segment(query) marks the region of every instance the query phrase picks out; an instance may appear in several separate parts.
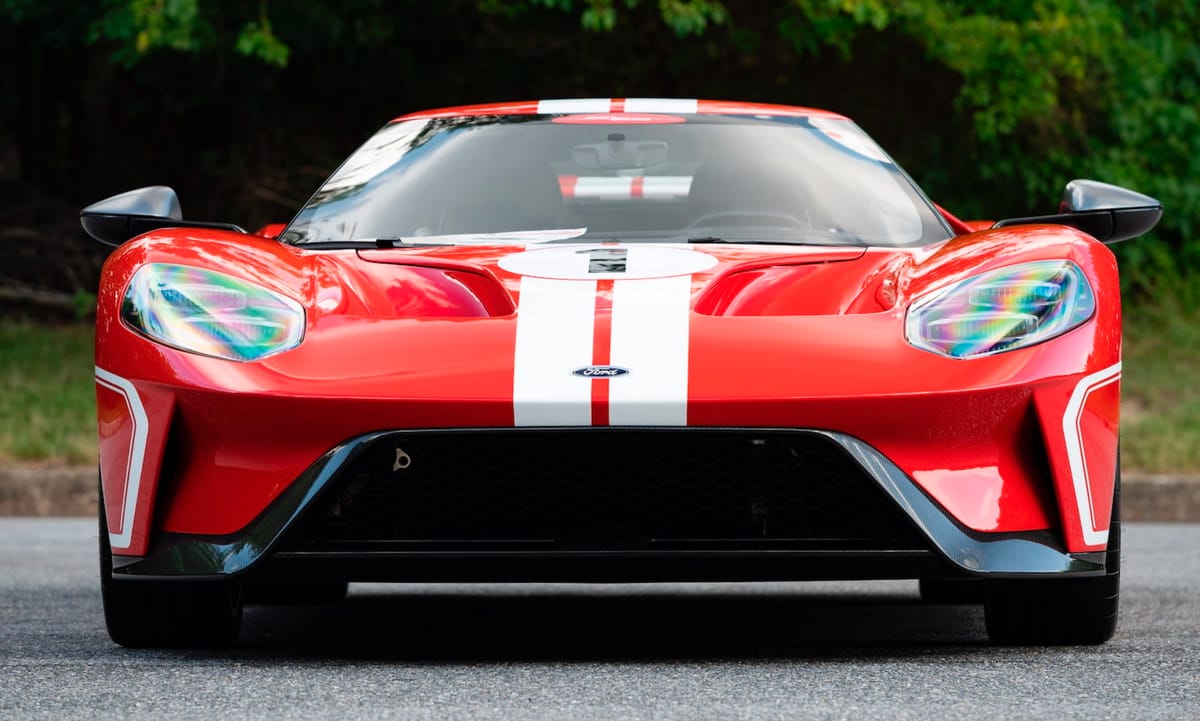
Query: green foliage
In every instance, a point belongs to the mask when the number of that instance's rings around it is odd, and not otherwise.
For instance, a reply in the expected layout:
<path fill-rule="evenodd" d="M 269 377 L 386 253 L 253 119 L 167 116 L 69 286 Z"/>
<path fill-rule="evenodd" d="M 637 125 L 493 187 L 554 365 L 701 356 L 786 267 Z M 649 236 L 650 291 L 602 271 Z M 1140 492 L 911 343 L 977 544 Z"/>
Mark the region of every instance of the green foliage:
<path fill-rule="evenodd" d="M 105 12 L 90 28 L 89 42 L 104 40 L 114 44 L 113 60 L 126 67 L 131 67 L 155 50 L 163 49 L 190 52 L 231 44 L 238 53 L 278 67 L 286 67 L 290 50 L 274 33 L 268 14 L 266 0 L 260 1 L 258 17 L 244 22 L 231 43 L 218 29 L 221 25 L 212 21 L 213 10 L 202 15 L 199 0 L 104 0 Z"/>
<path fill-rule="evenodd" d="M 1200 25 L 1200 9 L 1196 4 L 1146 1 L 1130 4 L 1125 12 L 1126 31 L 1131 40 L 1122 47 L 1123 56 L 1107 58 L 1111 81 L 1107 106 L 1109 117 L 1089 146 L 1089 163 L 1097 174 L 1139 189 L 1163 200 L 1166 210 L 1158 241 L 1169 249 L 1170 265 L 1187 273 L 1200 274 L 1200 246 L 1194 241 L 1200 228 L 1200 128 L 1200 49 L 1193 40 Z M 1140 241 L 1119 248 L 1119 257 L 1130 267 L 1144 271 L 1152 270 L 1141 261 L 1159 253 Z"/>
<path fill-rule="evenodd" d="M 722 3 L 715 0 L 659 0 L 659 9 L 664 20 L 678 36 L 699 35 L 705 32 L 710 24 L 719 25 L 727 21 L 727 13 Z"/>
<path fill-rule="evenodd" d="M 275 36 L 266 12 L 266 6 L 264 1 L 259 19 L 248 22 L 244 25 L 236 41 L 236 48 L 238 52 L 246 56 L 258 58 L 272 65 L 283 67 L 287 65 L 290 49 Z"/>
<path fill-rule="evenodd" d="M 97 296 L 93 293 L 87 291 L 79 290 L 72 296 L 72 305 L 74 314 L 78 320 L 85 321 L 92 318 L 95 314 L 96 310 Z"/>
<path fill-rule="evenodd" d="M 702 35 L 711 25 L 720 25 L 728 19 L 727 11 L 719 0 L 658 0 L 658 9 L 662 20 L 678 36 Z M 595 32 L 613 31 L 617 26 L 619 7 L 613 0 L 583 0 L 578 3 L 580 7 L 580 24 L 583 29 Z M 532 7 L 540 6 L 565 12 L 575 12 L 576 0 L 479 0 L 478 6 L 483 12 L 503 14 L 511 16 Z M 640 0 L 619 0 L 626 10 L 632 10 L 640 6 Z"/>
<path fill-rule="evenodd" d="M 202 44 L 201 38 L 211 36 L 212 28 L 199 17 L 197 0 L 105 0 L 106 11 L 93 25 L 89 37 L 93 42 L 102 38 L 117 43 L 112 59 L 126 66 L 131 66 L 153 49 L 170 49 L 180 51 L 193 51 Z"/>
<path fill-rule="evenodd" d="M 1200 116 L 1200 47 L 1194 41 L 1200 19 L 1197 3 L 1156 0 L 1109 2 L 1078 0 L 1001 1 L 964 4 L 924 0 L 796 0 L 797 12 L 781 30 L 795 46 L 811 54 L 830 46 L 849 58 L 853 43 L 867 33 L 895 32 L 921 45 L 930 60 L 962 78 L 955 107 L 972 121 L 976 182 L 963 183 L 961 177 L 945 178 L 946 186 L 928 188 L 971 214 L 990 211 L 979 206 L 980 183 L 1017 189 L 1014 200 L 1031 209 L 1050 207 L 1054 192 L 1071 177 L 1091 177 L 1132 187 L 1163 200 L 1167 212 L 1157 234 L 1116 249 L 1128 270 L 1127 289 L 1145 291 L 1150 279 L 1166 272 L 1173 276 L 1193 274 L 1200 265 L 1200 247 L 1193 242 L 1200 220 Z M 964 189 L 975 197 L 959 198 Z"/>
<path fill-rule="evenodd" d="M 153 51 L 163 49 L 192 52 L 226 44 L 225 34 L 220 31 L 229 9 L 215 4 L 201 6 L 198 0 L 104 0 L 105 13 L 91 26 L 90 41 L 104 40 L 115 43 L 113 60 L 129 68 Z M 275 34 L 268 13 L 267 0 L 260 0 L 258 17 L 243 22 L 232 43 L 236 52 L 281 68 L 287 66 L 291 48 Z M 658 10 L 662 20 L 678 36 L 701 35 L 712 25 L 719 25 L 727 21 L 727 13 L 720 0 L 658 0 Z M 580 26 L 588 31 L 604 32 L 615 30 L 620 9 L 630 10 L 639 7 L 639 0 L 588 0 L 580 0 Z M 576 11 L 576 0 L 477 0 L 479 12 L 513 17 L 538 7 L 567 12 Z M 32 0 L 5 0 L 17 12 Z"/>
<path fill-rule="evenodd" d="M 103 0 L 94 4 L 49 0 L 0 0 L 0 123 L 0 182 L 59 193 L 85 193 L 97 177 L 144 182 L 135 161 L 171 162 L 187 206 L 242 213 L 265 202 L 284 216 L 372 126 L 402 110 L 480 100 L 559 96 L 644 95 L 721 97 L 824 106 L 850 114 L 882 142 L 938 202 L 964 218 L 1048 213 L 1068 179 L 1089 177 L 1132 187 L 1164 201 L 1164 220 L 1152 236 L 1116 247 L 1129 292 L 1151 297 L 1162 273 L 1188 278 L 1200 272 L 1200 149 L 1200 0 L 786 0 L 321 0 L 299 3 L 265 0 Z M 174 150 L 166 158 L 130 140 L 112 141 L 111 128 L 157 129 L 153 140 Z M 103 174 L 71 172 L 85 158 Z M 354 113 L 345 113 L 345 98 L 354 98 Z M 112 143 L 112 158 L 98 148 Z"/>

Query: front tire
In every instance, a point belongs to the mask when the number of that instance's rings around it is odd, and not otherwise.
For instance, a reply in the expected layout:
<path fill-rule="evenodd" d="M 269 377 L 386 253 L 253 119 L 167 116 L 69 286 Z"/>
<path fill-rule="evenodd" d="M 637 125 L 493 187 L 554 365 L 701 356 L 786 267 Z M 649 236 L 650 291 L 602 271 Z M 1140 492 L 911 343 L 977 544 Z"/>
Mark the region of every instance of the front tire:
<path fill-rule="evenodd" d="M 985 619 L 989 638 L 995 643 L 1005 645 L 1093 645 L 1106 643 L 1115 633 L 1118 615 L 1120 574 L 1120 473 L 1118 468 L 1113 501 L 1113 508 L 1106 559 L 1105 574 L 1099 577 L 1055 579 L 999 579 L 986 581 Z"/>
<path fill-rule="evenodd" d="M 131 648 L 176 647 L 211 647 L 233 645 L 239 635 L 242 616 L 242 602 L 239 584 L 223 581 L 173 581 L 114 578 L 112 554 L 101 490 L 99 506 L 99 558 L 102 600 L 107 631 L 114 643 Z"/>

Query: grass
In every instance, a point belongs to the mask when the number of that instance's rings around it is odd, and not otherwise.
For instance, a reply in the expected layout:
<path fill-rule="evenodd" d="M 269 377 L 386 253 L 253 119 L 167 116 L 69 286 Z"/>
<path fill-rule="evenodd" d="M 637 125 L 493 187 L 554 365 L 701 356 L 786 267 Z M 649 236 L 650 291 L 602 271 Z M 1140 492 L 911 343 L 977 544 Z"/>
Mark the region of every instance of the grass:
<path fill-rule="evenodd" d="M 1157 305 L 1144 302 L 1126 304 L 1125 315 L 1122 440 L 1123 464 L 1127 469 L 1153 473 L 1200 473 L 1200 303 L 1188 304 L 1194 310 L 1183 310 L 1174 293 L 1163 292 Z M 90 465 L 96 462 L 95 408 L 92 353 L 93 328 L 83 324 L 50 327 L 0 319 L 0 461 L 44 461 Z"/>
<path fill-rule="evenodd" d="M 1184 308 L 1168 292 L 1159 304 L 1138 303 L 1126 307 L 1124 319 L 1122 431 L 1122 463 L 1124 467 L 1154 473 L 1200 473 L 1200 304 L 1191 305 L 1191 311 Z"/>
<path fill-rule="evenodd" d="M 0 463 L 12 461 L 49 461 L 91 465 L 96 464 L 97 444 L 92 352 L 93 332 L 91 325 L 79 324 L 54 327 L 0 320 Z"/>

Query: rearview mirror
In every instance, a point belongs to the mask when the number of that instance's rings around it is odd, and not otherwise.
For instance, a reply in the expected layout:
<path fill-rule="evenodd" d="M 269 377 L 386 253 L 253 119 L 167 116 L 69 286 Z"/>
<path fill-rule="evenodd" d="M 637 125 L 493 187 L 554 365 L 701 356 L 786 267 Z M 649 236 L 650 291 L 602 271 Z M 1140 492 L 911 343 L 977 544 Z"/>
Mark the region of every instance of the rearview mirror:
<path fill-rule="evenodd" d="M 80 218 L 84 230 L 91 237 L 101 243 L 115 247 L 142 233 L 169 227 L 191 227 L 221 229 L 242 233 L 247 232 L 236 225 L 183 220 L 181 208 L 177 195 L 173 189 L 166 186 L 149 186 L 116 195 L 88 206 L 81 211 Z"/>
<path fill-rule="evenodd" d="M 578 145 L 574 146 L 572 155 L 574 162 L 578 167 L 586 169 L 639 169 L 657 166 L 666 160 L 668 153 L 667 143 L 663 141 L 626 141 L 623 134 L 614 134 L 609 136 L 608 142 Z"/>
<path fill-rule="evenodd" d="M 1091 180 L 1077 179 L 1069 182 L 1065 187 L 1058 214 L 1001 220 L 992 227 L 997 228 L 1015 225 L 1048 223 L 1067 225 L 1083 231 L 1106 243 L 1112 243 L 1136 237 L 1150 231 L 1161 218 L 1163 208 L 1161 202 L 1149 196 L 1118 186 Z"/>

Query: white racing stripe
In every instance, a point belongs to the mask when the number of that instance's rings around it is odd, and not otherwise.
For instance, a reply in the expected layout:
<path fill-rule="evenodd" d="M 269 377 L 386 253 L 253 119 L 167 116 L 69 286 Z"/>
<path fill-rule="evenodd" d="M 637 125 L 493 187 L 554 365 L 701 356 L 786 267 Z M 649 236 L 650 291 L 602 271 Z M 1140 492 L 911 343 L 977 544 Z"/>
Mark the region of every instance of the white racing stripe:
<path fill-rule="evenodd" d="M 626 113 L 669 114 L 694 114 L 698 112 L 698 101 L 694 99 L 652 98 L 632 98 L 624 100 L 623 109 Z M 537 108 L 538 114 L 593 113 L 608 113 L 613 111 L 614 102 L 609 98 L 582 98 L 578 99 L 549 99 L 539 101 Z"/>
<path fill-rule="evenodd" d="M 1063 428 L 1075 497 L 1085 543 L 1091 546 L 1107 544 L 1109 532 L 1107 528 L 1102 531 L 1096 529 L 1094 521 L 1094 502 L 1091 495 L 1091 487 L 1083 447 L 1082 434 L 1079 426 L 1088 396 L 1095 391 L 1120 380 L 1122 364 L 1118 363 L 1110 367 L 1085 377 L 1076 386 L 1064 411 Z"/>
<path fill-rule="evenodd" d="M 611 365 L 629 369 L 629 374 L 609 381 L 609 425 L 647 425 L 682 426 L 687 424 L 688 364 L 691 275 L 641 280 L 614 282 L 611 353 Z"/>
<path fill-rule="evenodd" d="M 592 98 L 590 99 L 564 99 L 540 100 L 537 107 L 537 114 L 590 113 L 608 113 L 611 106 L 611 98 Z"/>
<path fill-rule="evenodd" d="M 521 279 L 518 303 L 513 394 L 514 421 L 516 426 L 587 426 L 591 424 L 591 383 L 572 374 L 573 369 L 592 365 L 595 306 L 597 285 L 595 281 L 550 279 L 526 276 Z"/>
<path fill-rule="evenodd" d="M 143 405 L 136 389 L 130 381 L 100 368 L 95 367 L 96 383 L 123 396 L 129 410 L 132 426 L 132 435 L 125 482 L 125 491 L 122 503 L 120 516 L 117 520 L 118 533 L 109 533 L 110 545 L 113 550 L 128 549 L 131 543 L 136 504 L 142 478 L 148 429 L 148 419 Z M 105 503 L 102 497 L 99 502 Z"/>
<path fill-rule="evenodd" d="M 625 100 L 624 109 L 626 113 L 663 113 L 696 114 L 698 110 L 698 101 L 694 99 L 633 98 Z"/>
<path fill-rule="evenodd" d="M 712 267 L 717 259 L 707 254 L 684 248 L 652 246 L 567 246 L 528 250 L 502 259 L 500 267 L 522 276 L 518 302 L 513 394 L 514 421 L 517 426 L 590 426 L 593 421 L 593 391 L 596 383 L 607 383 L 608 424 L 686 426 L 692 274 Z M 613 282 L 608 364 L 629 371 L 613 378 L 573 374 L 593 364 L 596 326 L 596 296 L 600 280 Z M 594 272 L 589 259 L 600 250 L 623 252 L 625 262 L 620 270 Z"/>

